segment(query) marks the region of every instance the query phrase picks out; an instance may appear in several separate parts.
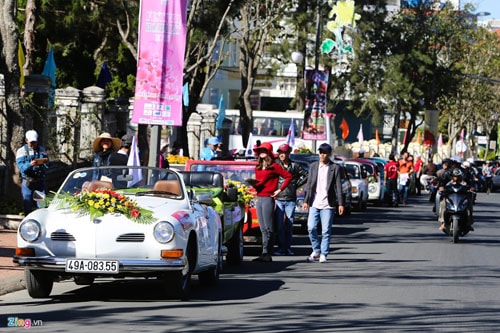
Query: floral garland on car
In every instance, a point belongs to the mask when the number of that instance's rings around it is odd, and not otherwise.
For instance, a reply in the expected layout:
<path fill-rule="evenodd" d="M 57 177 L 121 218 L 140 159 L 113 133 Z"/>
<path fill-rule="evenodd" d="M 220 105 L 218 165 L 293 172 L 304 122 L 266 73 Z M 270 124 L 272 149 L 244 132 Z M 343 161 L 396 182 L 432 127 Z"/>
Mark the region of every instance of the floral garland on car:
<path fill-rule="evenodd" d="M 142 224 L 148 224 L 154 222 L 154 219 L 152 211 L 139 207 L 136 202 L 129 199 L 125 196 L 109 189 L 97 189 L 89 192 L 85 190 L 81 192 L 78 192 L 73 195 L 66 194 L 58 195 L 62 199 L 58 206 L 64 208 L 71 208 L 73 212 L 78 213 L 82 215 L 89 214 L 91 220 L 98 218 L 106 214 L 122 214 L 133 221 Z"/>
<path fill-rule="evenodd" d="M 253 200 L 256 194 L 256 193 L 255 189 L 244 184 L 244 183 L 229 179 L 227 181 L 227 188 L 236 188 L 238 192 L 238 202 L 240 202 L 246 205 L 249 205 Z"/>

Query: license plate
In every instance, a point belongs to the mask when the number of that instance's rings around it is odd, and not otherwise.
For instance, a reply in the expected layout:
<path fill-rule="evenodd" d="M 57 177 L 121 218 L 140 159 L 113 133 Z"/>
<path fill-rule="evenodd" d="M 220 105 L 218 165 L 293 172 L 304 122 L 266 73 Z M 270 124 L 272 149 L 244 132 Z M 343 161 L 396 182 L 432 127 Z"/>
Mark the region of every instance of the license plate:
<path fill-rule="evenodd" d="M 119 264 L 117 260 L 111 260 L 89 259 L 67 259 L 66 262 L 65 272 L 90 273 L 105 273 L 109 274 L 118 273 L 119 269 Z"/>

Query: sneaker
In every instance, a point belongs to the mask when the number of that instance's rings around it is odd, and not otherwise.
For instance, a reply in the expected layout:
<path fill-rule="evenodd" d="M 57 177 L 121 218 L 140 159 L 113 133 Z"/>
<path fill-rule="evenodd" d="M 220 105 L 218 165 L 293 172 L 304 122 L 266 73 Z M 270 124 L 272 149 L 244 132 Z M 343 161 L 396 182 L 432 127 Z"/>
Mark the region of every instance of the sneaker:
<path fill-rule="evenodd" d="M 272 262 L 272 258 L 270 254 L 266 253 L 267 254 L 263 254 L 253 260 L 255 262 Z"/>
<path fill-rule="evenodd" d="M 327 259 L 325 255 L 321 254 L 319 260 L 320 263 L 326 263 L 327 261 Z"/>
<path fill-rule="evenodd" d="M 273 255 L 278 256 L 282 256 L 286 254 L 285 251 L 284 251 L 280 249 L 276 251 L 273 253 Z"/>
<path fill-rule="evenodd" d="M 288 249 L 287 250 L 286 254 L 290 256 L 294 256 L 295 254 L 290 248 Z"/>
<path fill-rule="evenodd" d="M 319 258 L 320 256 L 320 254 L 314 251 L 313 251 L 309 257 L 306 258 L 307 262 L 313 262 Z"/>

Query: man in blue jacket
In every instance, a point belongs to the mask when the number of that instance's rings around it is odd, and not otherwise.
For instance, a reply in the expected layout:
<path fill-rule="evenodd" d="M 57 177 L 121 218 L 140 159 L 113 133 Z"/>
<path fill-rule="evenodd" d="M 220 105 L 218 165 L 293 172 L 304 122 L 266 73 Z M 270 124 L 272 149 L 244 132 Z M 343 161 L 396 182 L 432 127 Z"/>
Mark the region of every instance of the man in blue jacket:
<path fill-rule="evenodd" d="M 17 150 L 16 157 L 16 163 L 22 178 L 21 192 L 23 197 L 24 211 L 25 216 L 30 213 L 33 209 L 34 202 L 33 197 L 33 192 L 37 190 L 45 193 L 45 172 L 48 167 L 48 156 L 46 153 L 44 148 L 38 144 L 38 133 L 34 130 L 30 130 L 26 132 L 25 139 L 25 144 Z"/>

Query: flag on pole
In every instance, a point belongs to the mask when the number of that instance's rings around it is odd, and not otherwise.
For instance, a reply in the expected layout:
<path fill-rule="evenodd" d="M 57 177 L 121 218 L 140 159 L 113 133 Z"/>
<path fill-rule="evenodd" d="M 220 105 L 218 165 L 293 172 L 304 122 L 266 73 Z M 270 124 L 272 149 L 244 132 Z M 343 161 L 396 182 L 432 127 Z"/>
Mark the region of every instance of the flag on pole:
<path fill-rule="evenodd" d="M 49 77 L 51 81 L 50 88 L 48 106 L 49 104 L 49 107 L 53 106 L 55 98 L 56 79 L 55 75 L 56 71 L 56 66 L 54 58 L 53 47 L 51 44 L 50 47 L 48 55 L 43 68 L 42 75 Z"/>
<path fill-rule="evenodd" d="M 18 42 L 18 62 L 20 74 L 20 87 L 22 88 L 24 84 L 25 80 L 24 74 L 24 70 L 25 58 L 21 42 L 19 40 Z"/>
<path fill-rule="evenodd" d="M 346 140 L 349 134 L 349 127 L 347 122 L 344 117 L 339 127 L 342 131 L 341 138 L 342 136 L 342 140 Z"/>
<path fill-rule="evenodd" d="M 133 136 L 133 138 L 128 160 L 127 162 L 127 166 L 140 166 L 139 153 L 138 147 L 137 145 L 136 136 Z M 129 169 L 129 174 L 133 176 L 132 180 L 128 182 L 128 187 L 132 187 L 133 186 L 142 180 L 142 170 L 138 168 L 133 168 L 135 169 Z"/>
<path fill-rule="evenodd" d="M 223 122 L 225 118 L 226 114 L 226 110 L 225 103 L 223 97 L 221 94 L 219 102 L 219 106 L 216 124 L 216 129 L 219 130 L 222 128 Z"/>
<path fill-rule="evenodd" d="M 359 144 L 360 144 L 360 148 L 363 145 L 364 139 L 362 127 L 362 124 L 360 124 L 360 128 L 357 136 Z"/>
<path fill-rule="evenodd" d="M 189 87 L 187 81 L 183 86 L 182 92 L 183 100 L 183 105 L 186 107 L 190 106 L 189 105 Z"/>
<path fill-rule="evenodd" d="M 377 146 L 381 144 L 380 143 L 379 132 L 378 127 L 375 132 L 375 139 L 377 143 Z"/>
<path fill-rule="evenodd" d="M 405 145 L 406 143 L 407 137 L 408 129 L 406 129 L 404 135 L 402 144 Z"/>
<path fill-rule="evenodd" d="M 104 62 L 101 68 L 96 85 L 98 87 L 105 89 L 106 84 L 112 81 L 112 77 L 110 72 L 107 66 L 106 62 Z"/>
<path fill-rule="evenodd" d="M 245 157 L 253 157 L 255 156 L 253 148 L 254 146 L 253 137 L 252 133 L 250 133 L 246 149 L 245 150 Z"/>
<path fill-rule="evenodd" d="M 294 147 L 295 145 L 295 134 L 294 121 L 292 118 L 291 121 L 288 132 L 286 142 L 290 147 Z"/>

